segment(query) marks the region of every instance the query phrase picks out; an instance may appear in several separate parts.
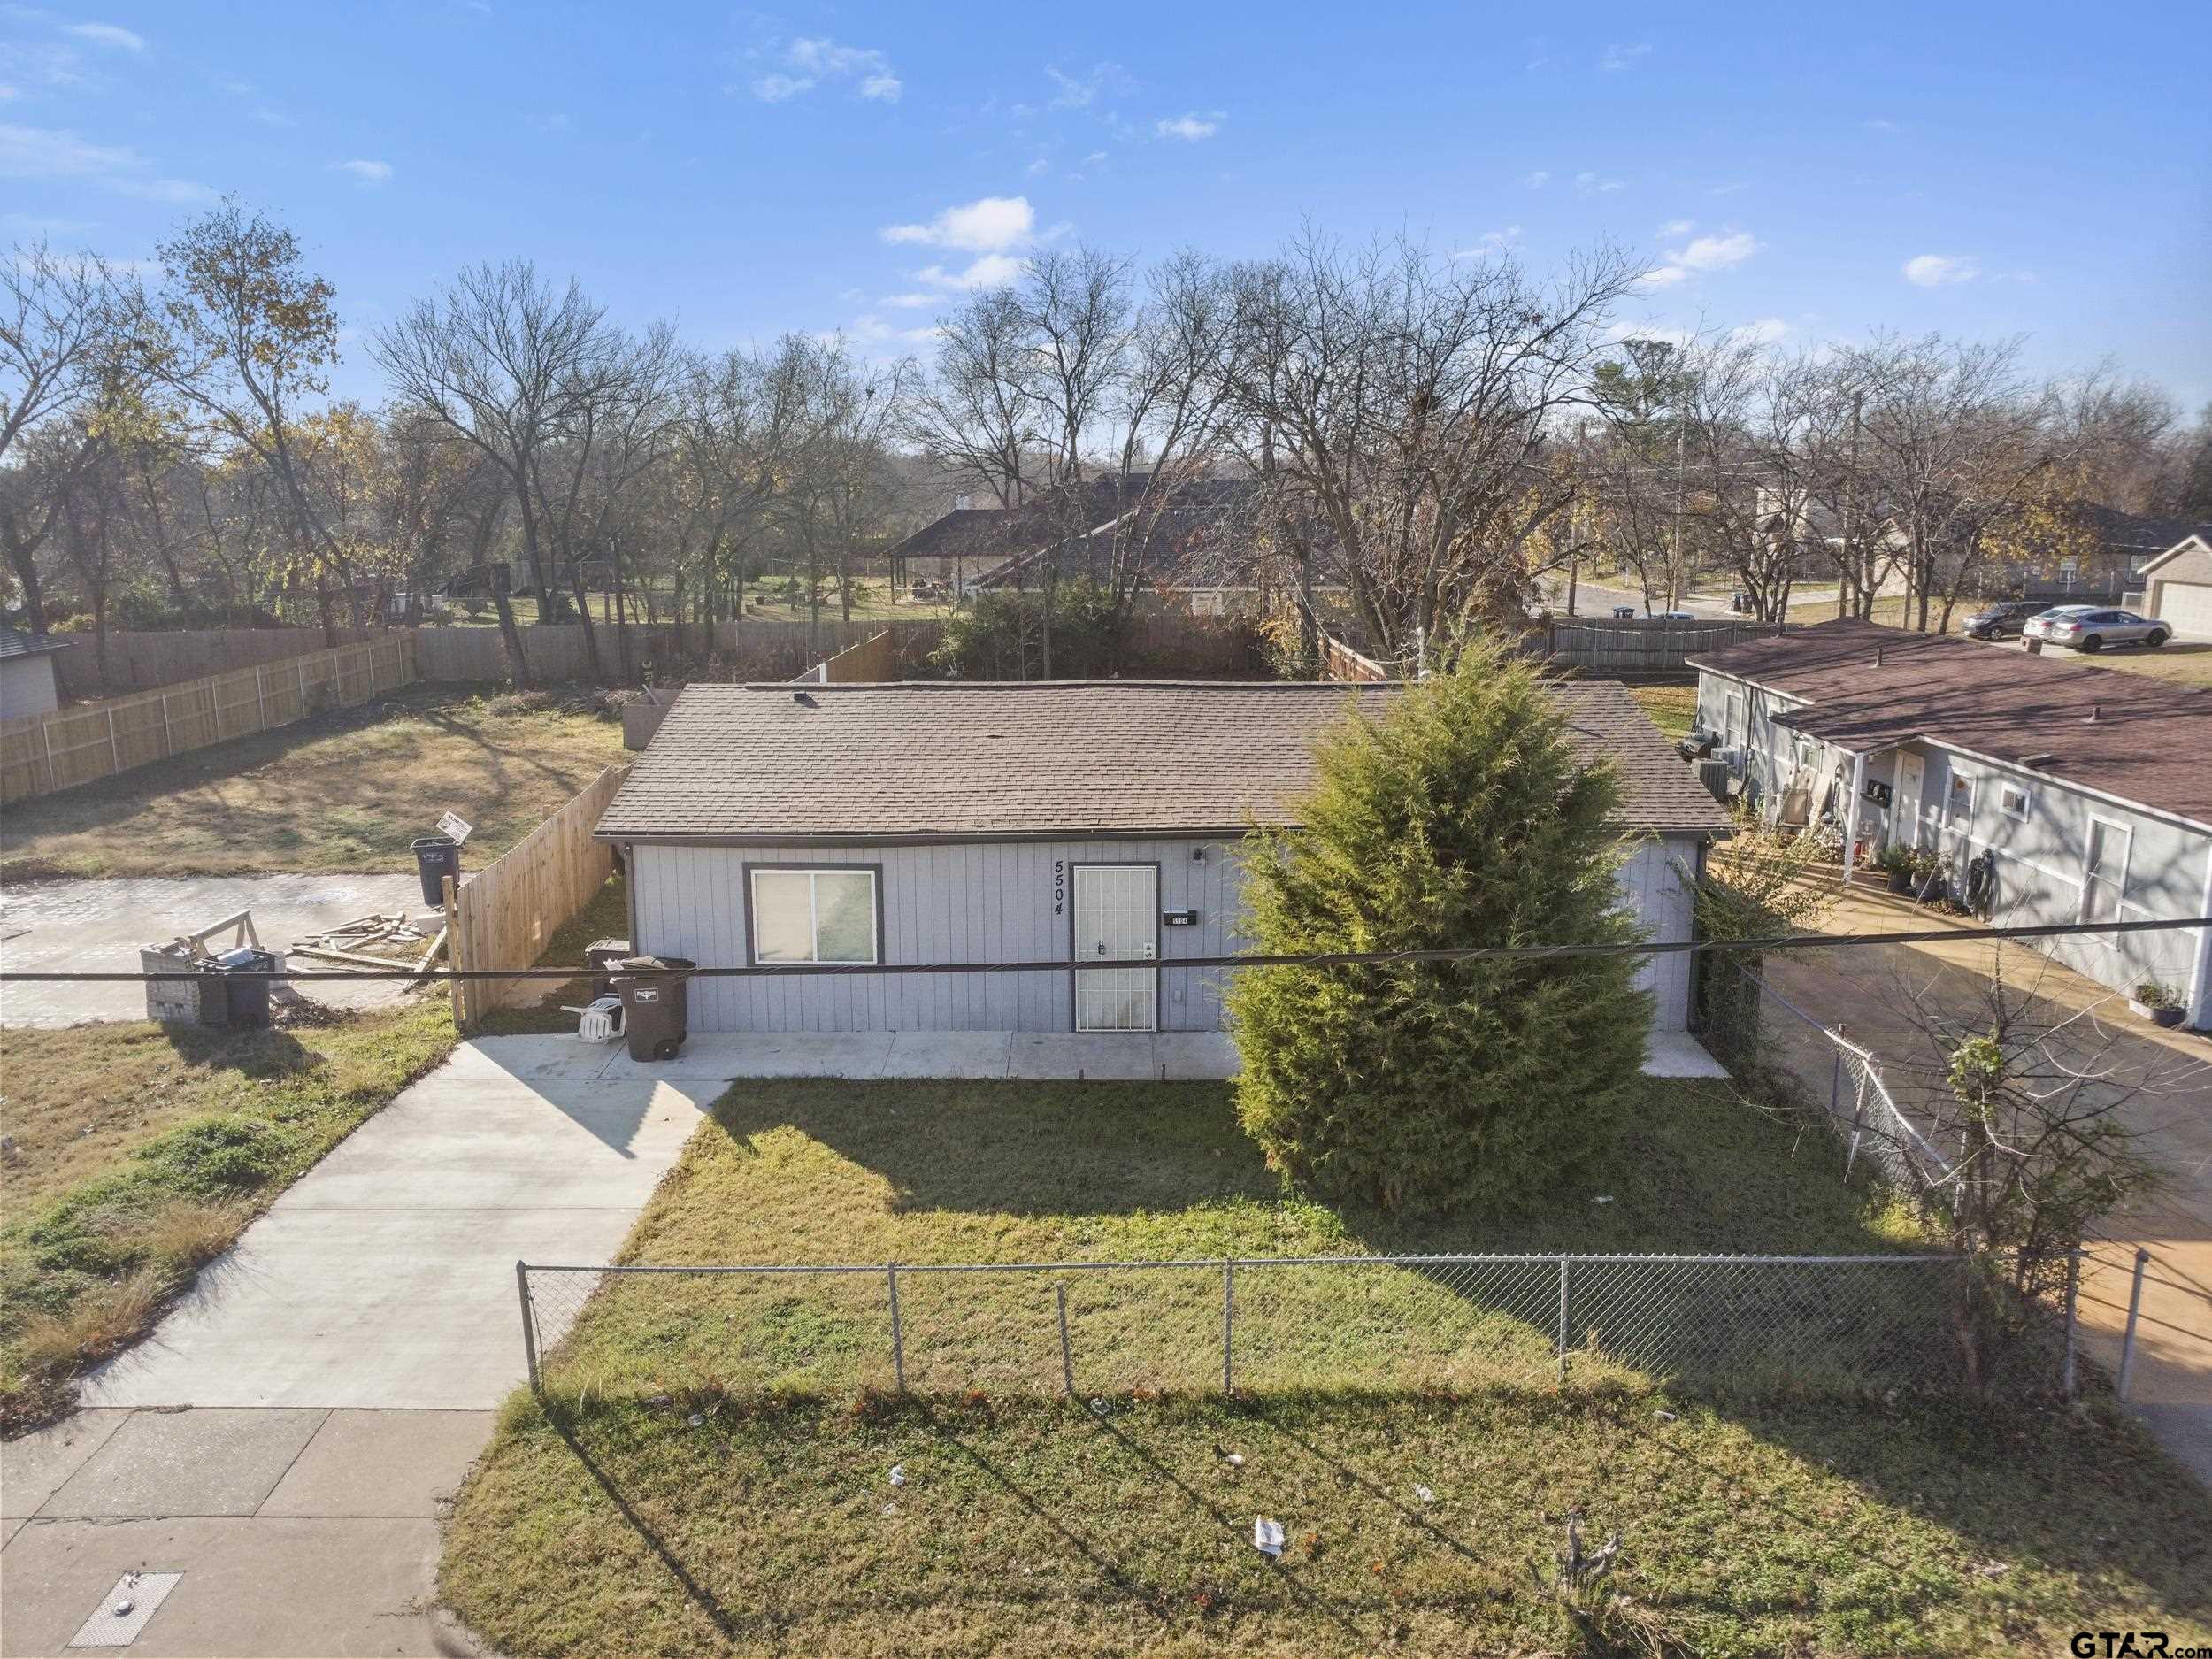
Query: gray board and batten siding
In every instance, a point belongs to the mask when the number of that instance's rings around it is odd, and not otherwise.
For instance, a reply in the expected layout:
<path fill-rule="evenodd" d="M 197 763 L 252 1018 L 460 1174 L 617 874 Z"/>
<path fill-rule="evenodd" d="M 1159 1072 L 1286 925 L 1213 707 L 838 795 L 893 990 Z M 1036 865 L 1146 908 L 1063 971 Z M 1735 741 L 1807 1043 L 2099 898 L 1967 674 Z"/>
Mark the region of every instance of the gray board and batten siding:
<path fill-rule="evenodd" d="M 1157 1030 L 1217 1030 L 1227 969 L 1177 968 L 1178 957 L 1227 956 L 1242 949 L 1238 843 L 1250 826 L 1286 822 L 1286 804 L 1310 781 L 1314 733 L 1392 687 L 1057 682 L 992 687 L 875 686 L 794 687 L 694 687 L 683 695 L 597 831 L 626 849 L 636 948 L 714 966 L 755 961 L 749 901 L 756 870 L 873 870 L 879 960 L 888 963 L 1055 962 L 1067 970 L 932 975 L 867 973 L 699 979 L 690 987 L 691 1025 L 697 1031 L 806 1032 L 908 1030 L 1063 1032 L 1077 1028 L 1076 871 L 1094 866 L 1157 870 Z M 1692 897 L 1686 875 L 1727 820 L 1619 687 L 1588 682 L 1563 688 L 1578 747 L 1617 757 L 1627 785 L 1624 828 L 1640 833 L 1621 870 L 1622 895 L 1653 939 L 1687 940 Z M 1686 1026 L 1688 959 L 1671 956 L 1645 964 L 1660 1030 Z"/>

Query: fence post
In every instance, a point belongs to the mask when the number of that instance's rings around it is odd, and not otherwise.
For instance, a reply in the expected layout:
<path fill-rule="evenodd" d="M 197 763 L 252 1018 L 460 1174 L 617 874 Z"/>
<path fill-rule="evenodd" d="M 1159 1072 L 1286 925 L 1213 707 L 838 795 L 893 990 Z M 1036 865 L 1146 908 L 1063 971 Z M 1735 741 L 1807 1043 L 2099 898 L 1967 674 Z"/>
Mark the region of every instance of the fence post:
<path fill-rule="evenodd" d="M 907 1390 L 903 1367 L 902 1333 L 896 1276 L 896 1263 L 887 1263 L 887 1270 L 895 1377 L 898 1390 L 902 1394 Z"/>
<path fill-rule="evenodd" d="M 1568 1355 L 1570 1340 L 1570 1257 L 1563 1254 L 1559 1258 L 1557 1353 L 1560 1379 L 1563 1382 L 1567 1375 L 1569 1364 Z"/>
<path fill-rule="evenodd" d="M 260 730 L 265 731 L 268 727 L 268 719 L 265 685 L 265 671 L 262 665 L 257 664 L 255 667 L 257 698 Z"/>
<path fill-rule="evenodd" d="M 523 1335 L 529 1386 L 534 1395 L 542 1397 L 541 1385 L 533 1307 L 526 1265 L 519 1258 L 516 1263 L 516 1274 L 522 1321 Z"/>
<path fill-rule="evenodd" d="M 1832 1067 L 1832 1083 L 1830 1109 L 1832 1117 L 1837 1114 L 1839 1108 L 1840 1080 L 1842 1067 L 1842 1055 L 1839 1049 L 1833 1054 Z"/>
<path fill-rule="evenodd" d="M 2062 1395 L 2069 1401 L 2077 1395 L 2078 1317 L 2078 1295 L 2083 1251 L 2078 1247 L 2070 1251 L 2064 1304 L 2064 1345 L 2062 1374 Z"/>
<path fill-rule="evenodd" d="M 159 696 L 165 740 L 165 757 L 173 756 L 176 751 L 171 718 L 169 695 L 165 692 Z"/>
<path fill-rule="evenodd" d="M 111 776 L 123 770 L 120 764 L 119 750 L 115 726 L 113 708 L 111 703 L 106 710 L 106 723 L 111 749 Z"/>
<path fill-rule="evenodd" d="M 1233 1259 L 1225 1259 L 1223 1263 L 1223 1278 L 1224 1297 L 1222 1323 L 1223 1342 L 1223 1386 L 1225 1394 L 1233 1393 Z"/>
<path fill-rule="evenodd" d="M 1075 1391 L 1072 1372 L 1067 1309 L 1067 1286 L 1064 1280 L 1056 1285 L 1058 1327 L 1063 1368 L 1064 1394 L 1071 1398 Z"/>
<path fill-rule="evenodd" d="M 2123 1402 L 2128 1400 L 2135 1354 L 2138 1323 L 2146 1271 L 2150 1255 L 2148 1249 L 2139 1247 L 2135 1256 L 2131 1286 L 2116 1387 L 2116 1397 Z"/>
<path fill-rule="evenodd" d="M 447 967 L 457 972 L 472 964 L 464 949 L 455 879 L 450 874 L 442 877 L 442 895 L 445 920 Z M 466 1033 L 469 1025 L 466 983 L 457 977 L 448 979 L 452 1018 L 457 1033 Z"/>

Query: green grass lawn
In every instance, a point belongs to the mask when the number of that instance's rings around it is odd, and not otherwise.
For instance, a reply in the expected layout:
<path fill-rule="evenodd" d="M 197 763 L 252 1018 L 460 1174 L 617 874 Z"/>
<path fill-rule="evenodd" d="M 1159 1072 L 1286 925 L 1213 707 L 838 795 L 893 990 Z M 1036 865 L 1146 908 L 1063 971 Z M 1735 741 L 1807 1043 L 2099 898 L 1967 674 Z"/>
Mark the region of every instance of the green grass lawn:
<path fill-rule="evenodd" d="M 504 1652 L 587 1653 L 1594 1652 L 1527 1575 L 1571 1509 L 1624 1534 L 1629 1614 L 1687 1651 L 1717 1654 L 2008 1654 L 2050 1647 L 2083 1622 L 2201 1630 L 2212 1608 L 2212 1504 L 2132 1428 L 2097 1409 L 2022 1401 L 1963 1405 L 1871 1391 L 1794 1398 L 1716 1387 L 1671 1394 L 1630 1371 L 1594 1366 L 1557 1387 L 1546 1341 L 1419 1274 L 1379 1267 L 1316 1279 L 1271 1326 L 1256 1289 L 1240 1288 L 1243 1398 L 1218 1395 L 1219 1272 L 1180 1293 L 1117 1275 L 1071 1309 L 1079 1400 L 1056 1402 L 1059 1363 L 1048 1278 L 901 1276 L 910 1399 L 884 1392 L 880 1281 L 614 1279 L 549 1356 L 548 1403 L 518 1396 L 449 1525 L 442 1595 Z M 1238 1130 L 1223 1086 L 795 1082 L 740 1084 L 718 1104 L 634 1229 L 625 1258 L 644 1263 L 1049 1261 L 1411 1251 L 1886 1251 L 1916 1243 L 1908 1221 L 1870 1194 L 1845 1187 L 1825 1140 L 1797 1137 L 1718 1085 L 1655 1084 L 1634 1127 L 1597 1151 L 1583 1177 L 1518 1220 L 1418 1222 L 1287 1196 Z M 1299 1387 L 1359 1352 L 1436 1340 L 1426 1387 Z M 1249 1548 L 1255 1514 L 1281 1519 L 1294 1544 L 1276 1565 Z M 1509 1384 L 1501 1366 L 1455 1368 L 1455 1344 L 1536 1366 Z M 547 1294 L 556 1338 L 582 1290 Z"/>
<path fill-rule="evenodd" d="M 455 1041 L 445 998 L 425 995 L 397 1010 L 332 1014 L 266 1031 L 228 1033 L 132 1021 L 55 1030 L 0 1029 L 0 1126 L 15 1142 L 0 1173 L 9 1201 L 0 1231 L 0 1431 L 41 1420 L 66 1402 L 74 1376 L 146 1333 L 168 1299 L 328 1149 L 449 1053 Z"/>
<path fill-rule="evenodd" d="M 409 840 L 432 830 L 441 811 L 454 810 L 475 826 L 466 854 L 473 868 L 505 851 L 623 754 L 618 719 L 596 710 L 590 692 L 486 693 L 477 688 L 419 686 L 374 703 L 160 761 L 99 783 L 10 805 L 0 826 L 0 879 L 50 876 L 211 875 L 291 872 L 412 870 Z"/>
<path fill-rule="evenodd" d="M 1697 708 L 1697 687 L 1694 683 L 1684 685 L 1639 685 L 1627 687 L 1632 696 L 1643 708 L 1664 737 L 1671 741 L 1687 736 L 1694 722 Z"/>

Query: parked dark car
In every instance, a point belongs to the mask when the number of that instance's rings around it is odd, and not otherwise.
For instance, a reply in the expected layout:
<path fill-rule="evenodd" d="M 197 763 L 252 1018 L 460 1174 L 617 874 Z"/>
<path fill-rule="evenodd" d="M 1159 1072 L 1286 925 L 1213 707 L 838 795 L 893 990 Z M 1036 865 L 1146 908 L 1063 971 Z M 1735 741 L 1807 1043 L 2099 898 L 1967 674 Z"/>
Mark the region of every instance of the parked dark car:
<path fill-rule="evenodd" d="M 1979 640 L 2000 640 L 2020 636 L 2027 619 L 2054 607 L 2048 600 L 1993 602 L 1986 604 L 1964 620 L 1961 629 L 1966 636 Z"/>

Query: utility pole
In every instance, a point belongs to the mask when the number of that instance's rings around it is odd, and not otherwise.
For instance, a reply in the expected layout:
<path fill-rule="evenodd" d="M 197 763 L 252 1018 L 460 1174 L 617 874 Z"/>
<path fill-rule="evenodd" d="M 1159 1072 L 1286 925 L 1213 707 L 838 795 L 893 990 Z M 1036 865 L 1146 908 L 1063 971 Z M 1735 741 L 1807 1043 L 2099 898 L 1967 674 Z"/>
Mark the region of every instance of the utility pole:
<path fill-rule="evenodd" d="M 1680 609 L 1686 577 L 1682 563 L 1682 524 L 1684 510 L 1685 474 L 1685 431 L 1678 408 L 1676 418 L 1677 432 L 1677 484 L 1673 526 L 1673 543 L 1671 563 L 1670 609 Z"/>
<path fill-rule="evenodd" d="M 1838 617 L 1845 616 L 1851 589 L 1862 572 L 1851 536 L 1860 442 L 1863 393 L 1855 391 L 1852 402 L 1851 437 L 1848 456 L 1842 528 L 1843 537 L 1844 567 L 1853 579 L 1839 584 Z M 1870 617 L 1873 578 L 1870 566 L 1863 572 L 1868 589 L 1867 608 Z"/>

